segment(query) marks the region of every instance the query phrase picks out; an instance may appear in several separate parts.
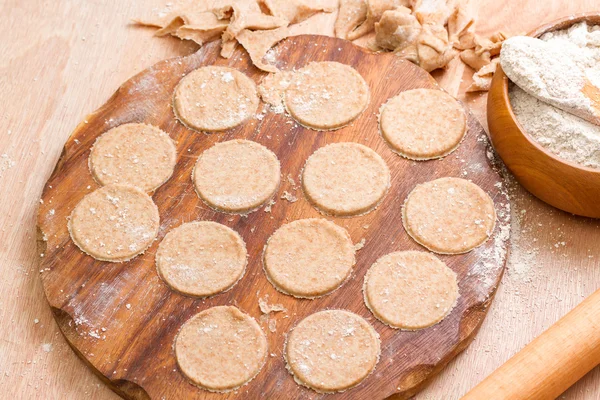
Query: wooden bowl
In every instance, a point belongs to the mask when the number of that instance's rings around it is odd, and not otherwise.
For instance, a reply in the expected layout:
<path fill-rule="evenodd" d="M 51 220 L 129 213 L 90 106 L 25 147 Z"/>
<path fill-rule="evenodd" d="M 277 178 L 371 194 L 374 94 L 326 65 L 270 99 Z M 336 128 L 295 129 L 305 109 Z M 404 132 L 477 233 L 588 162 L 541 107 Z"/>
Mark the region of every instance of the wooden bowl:
<path fill-rule="evenodd" d="M 559 158 L 533 140 L 519 123 L 512 109 L 508 94 L 509 79 L 498 64 L 488 96 L 487 108 L 488 122 L 491 139 L 494 147 L 508 168 L 514 175 L 518 182 L 539 199 L 559 209 L 579 215 L 596 218 L 600 218 L 600 170 L 581 166 Z M 592 25 L 600 25 L 600 13 L 586 13 L 563 18 L 544 25 L 531 32 L 529 36 L 538 37 L 547 32 L 564 29 L 583 20 Z"/>

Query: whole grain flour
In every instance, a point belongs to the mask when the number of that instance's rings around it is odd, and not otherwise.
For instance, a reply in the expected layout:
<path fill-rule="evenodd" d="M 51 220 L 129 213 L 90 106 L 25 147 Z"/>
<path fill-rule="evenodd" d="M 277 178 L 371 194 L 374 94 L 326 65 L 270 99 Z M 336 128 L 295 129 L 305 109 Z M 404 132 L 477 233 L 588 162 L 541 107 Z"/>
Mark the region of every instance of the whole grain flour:
<path fill-rule="evenodd" d="M 528 134 L 542 146 L 562 159 L 588 167 L 600 169 L 600 126 L 588 122 L 576 116 L 537 99 L 515 84 L 511 84 L 509 91 L 510 101 L 514 112 L 519 122 Z M 549 44 L 553 51 L 562 52 L 569 55 L 569 61 L 585 72 L 588 79 L 595 85 L 600 86 L 600 26 L 589 26 L 584 21 L 567 29 L 544 34 L 540 38 Z M 557 73 L 556 81 L 542 82 L 548 86 L 548 91 L 561 91 L 568 90 L 572 85 L 564 82 L 570 75 L 566 73 Z M 535 58 L 535 62 L 543 62 L 545 56 L 539 55 Z M 561 66 L 553 65 L 549 63 L 544 67 L 561 69 Z M 536 83 L 536 76 L 531 76 L 531 82 Z"/>

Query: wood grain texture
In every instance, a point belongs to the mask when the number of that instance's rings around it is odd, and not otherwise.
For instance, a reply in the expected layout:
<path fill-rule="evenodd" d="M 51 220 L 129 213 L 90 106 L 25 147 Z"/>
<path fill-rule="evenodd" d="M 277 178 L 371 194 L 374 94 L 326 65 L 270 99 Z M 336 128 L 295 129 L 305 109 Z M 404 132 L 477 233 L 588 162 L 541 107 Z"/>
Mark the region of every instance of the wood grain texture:
<path fill-rule="evenodd" d="M 519 123 L 513 112 L 508 95 L 509 81 L 499 64 L 488 97 L 487 111 L 490 134 L 494 147 L 515 177 L 523 186 L 540 199 L 560 209 L 584 216 L 600 218 L 600 170 L 580 166 L 574 163 L 560 159 L 530 138 Z M 574 23 L 585 21 L 591 24 L 600 24 L 600 14 L 586 14 L 575 17 L 571 17 L 540 27 L 529 35 L 536 37 L 548 31 L 566 29 Z"/>
<path fill-rule="evenodd" d="M 44 190 L 38 216 L 42 277 L 46 296 L 68 341 L 82 358 L 101 375 L 108 384 L 127 398 L 256 398 L 262 396 L 312 399 L 325 397 L 296 384 L 285 367 L 282 355 L 284 334 L 306 316 L 324 309 L 346 308 L 370 320 L 382 338 L 382 355 L 375 372 L 356 388 L 330 398 L 365 396 L 408 398 L 470 342 L 481 323 L 503 271 L 506 254 L 509 212 L 507 195 L 501 189 L 501 175 L 489 164 L 486 134 L 473 116 L 469 115 L 467 135 L 456 152 L 442 160 L 415 162 L 399 157 L 385 144 L 378 131 L 377 114 L 382 104 L 403 90 L 438 87 L 429 74 L 392 54 L 376 55 L 342 40 L 319 36 L 302 36 L 286 40 L 276 47 L 279 68 L 299 68 L 312 61 L 337 61 L 353 66 L 369 83 L 371 96 L 368 108 L 349 126 L 333 132 L 318 132 L 300 126 L 285 115 L 267 112 L 263 119 L 254 119 L 223 133 L 208 135 L 191 131 L 177 121 L 171 107 L 172 92 L 182 76 L 205 64 L 235 67 L 257 81 L 265 74 L 254 67 L 240 48 L 229 61 L 217 56 L 218 43 L 209 44 L 191 56 L 163 61 L 125 82 L 107 103 L 81 123 L 68 140 L 55 169 Z M 401 332 L 376 321 L 365 306 L 361 290 L 364 274 L 376 259 L 394 250 L 423 249 L 408 237 L 401 224 L 401 205 L 408 194 L 417 184 L 446 176 L 466 177 L 484 189 L 495 201 L 498 219 L 493 239 L 466 255 L 440 257 L 458 274 L 460 297 L 454 311 L 437 326 L 415 332 Z M 347 229 L 355 243 L 365 238 L 365 247 L 357 253 L 357 262 L 350 280 L 332 294 L 315 300 L 301 300 L 280 294 L 268 282 L 262 269 L 262 248 L 271 234 L 285 222 L 321 216 L 286 178 L 289 174 L 297 182 L 306 159 L 317 149 L 331 142 L 357 141 L 378 151 L 392 172 L 392 187 L 377 209 L 363 217 L 329 218 Z M 123 264 L 100 262 L 82 253 L 70 240 L 65 221 L 81 198 L 98 187 L 88 169 L 88 154 L 97 137 L 110 128 L 129 122 L 142 122 L 160 127 L 177 142 L 178 162 L 172 178 L 152 194 L 162 216 L 158 239 L 143 255 Z M 254 316 L 268 333 L 270 358 L 255 380 L 232 395 L 211 394 L 190 384 L 178 370 L 172 348 L 173 339 L 183 323 L 194 314 L 212 306 L 233 304 Z M 191 298 L 173 292 L 159 279 L 153 259 L 159 242 L 170 229 L 195 219 L 221 222 L 240 233 L 248 246 L 249 262 L 245 276 L 230 291 L 204 300 Z M 281 161 L 283 180 L 270 213 L 262 209 L 245 217 L 215 212 L 198 199 L 191 181 L 191 173 L 197 157 L 214 143 L 237 138 L 251 139 L 273 150 Z M 288 313 L 273 314 L 278 331 L 269 333 L 266 320 L 260 318 L 258 299 L 268 295 L 270 302 L 283 303 Z M 285 189 L 300 198 L 294 203 L 279 199 Z"/>
<path fill-rule="evenodd" d="M 104 103 L 119 85 L 135 74 L 163 59 L 192 53 L 196 48 L 193 44 L 170 38 L 154 38 L 151 30 L 137 28 L 128 24 L 130 19 L 164 5 L 165 0 L 127 1 L 112 0 L 77 2 L 66 0 L 4 0 L 0 5 L 3 17 L 0 46 L 0 86 L 4 89 L 0 101 L 0 186 L 3 194 L 0 200 L 0 304 L 0 390 L 9 398 L 67 400 L 84 398 L 114 400 L 119 398 L 87 368 L 69 347 L 61 334 L 45 299 L 40 277 L 35 239 L 36 216 L 41 191 L 60 155 L 65 141 L 84 116 Z M 421 400 L 458 399 L 600 286 L 600 225 L 598 220 L 575 217 L 545 204 L 514 182 L 510 187 L 513 213 L 508 267 L 488 314 L 472 344 L 449 364 L 415 399 Z M 481 0 L 469 3 L 478 18 L 477 31 L 486 36 L 500 29 L 512 33 L 528 32 L 545 23 L 570 14 L 598 10 L 597 0 L 517 0 L 509 2 Z M 454 60 L 447 70 L 433 73 L 439 84 L 452 94 L 464 100 L 485 127 L 487 94 L 464 94 L 471 81 L 472 71 Z M 566 400 L 588 400 L 600 397 L 600 368 L 596 368 L 559 397 Z"/>
<path fill-rule="evenodd" d="M 600 363 L 600 290 L 599 289 L 509 360 L 466 395 L 461 400 L 476 400 L 490 398 L 518 400 L 542 400 L 555 398 Z"/>

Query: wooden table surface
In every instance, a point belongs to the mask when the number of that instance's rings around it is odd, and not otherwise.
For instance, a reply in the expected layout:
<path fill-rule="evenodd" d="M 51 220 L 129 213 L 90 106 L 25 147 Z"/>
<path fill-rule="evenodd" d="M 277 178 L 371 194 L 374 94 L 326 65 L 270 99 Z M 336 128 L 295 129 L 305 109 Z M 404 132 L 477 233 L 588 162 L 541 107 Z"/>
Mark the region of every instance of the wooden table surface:
<path fill-rule="evenodd" d="M 35 241 L 35 215 L 42 188 L 58 158 L 64 143 L 79 121 L 106 101 L 123 81 L 161 59 L 190 53 L 196 49 L 195 45 L 174 39 L 156 39 L 150 30 L 128 25 L 129 19 L 143 14 L 143 10 L 164 5 L 164 0 L 127 1 L 109 0 L 5 0 L 0 3 L 0 91 L 0 369 L 0 393 L 7 398 L 46 399 L 117 399 L 115 395 L 91 373 L 69 348 L 59 332 L 45 299 L 38 274 L 38 256 Z M 512 242 L 507 271 L 487 318 L 473 344 L 419 395 L 417 399 L 457 399 L 600 286 L 600 221 L 571 216 L 541 203 L 513 182 L 511 188 L 513 213 Z M 471 6 L 478 14 L 478 31 L 486 35 L 500 29 L 512 33 L 525 32 L 547 21 L 576 12 L 600 10 L 597 0 L 537 0 L 502 2 L 494 0 L 473 0 Z M 434 74 L 443 87 L 465 101 L 485 125 L 485 94 L 464 96 L 471 72 L 456 60 L 446 72 Z M 561 397 L 567 399 L 600 399 L 600 368 L 596 368 Z"/>

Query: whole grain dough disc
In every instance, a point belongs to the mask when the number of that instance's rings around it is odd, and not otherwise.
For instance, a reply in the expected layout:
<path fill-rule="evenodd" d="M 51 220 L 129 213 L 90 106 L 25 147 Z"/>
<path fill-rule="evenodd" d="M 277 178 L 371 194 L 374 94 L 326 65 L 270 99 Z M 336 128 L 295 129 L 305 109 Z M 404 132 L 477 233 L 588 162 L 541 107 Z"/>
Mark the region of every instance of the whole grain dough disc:
<path fill-rule="evenodd" d="M 89 157 L 89 164 L 90 170 L 95 180 L 102 185 L 113 184 L 120 184 L 136 186 L 145 191 L 152 191 L 159 187 L 171 177 L 176 163 L 176 148 L 170 137 L 160 129 L 153 126 L 139 123 L 128 123 L 111 129 L 103 134 L 96 140 Z"/>
<path fill-rule="evenodd" d="M 84 197 L 73 210 L 68 221 L 68 228 L 73 242 L 84 252 L 98 260 L 116 262 L 126 261 L 145 251 L 155 239 L 159 228 L 159 212 L 151 197 L 136 187 L 121 185 L 111 184 L 98 189 Z"/>
<path fill-rule="evenodd" d="M 413 330 L 425 328 L 436 324 L 449 314 L 455 304 L 458 297 L 458 287 L 455 273 L 433 254 L 419 251 L 402 251 L 388 254 L 378 259 L 367 272 L 364 282 L 364 299 L 367 306 L 379 320 L 394 328 Z"/>
<path fill-rule="evenodd" d="M 424 89 L 416 89 L 403 92 L 387 101 L 380 112 L 380 127 L 382 136 L 393 150 L 400 155 L 410 159 L 421 160 L 440 158 L 452 152 L 458 147 L 466 132 L 466 115 L 460 104 L 450 95 L 440 90 Z"/>
<path fill-rule="evenodd" d="M 356 314 L 343 310 L 326 310 L 312 314 L 304 319 L 289 333 L 284 352 L 288 369 L 293 375 L 296 382 L 318 392 L 329 393 L 347 390 L 359 384 L 374 370 L 380 356 L 380 343 L 378 334 L 368 322 Z"/>
<path fill-rule="evenodd" d="M 325 213 L 337 216 L 348 216 L 364 214 L 375 208 L 386 194 L 390 186 L 390 172 L 385 162 L 375 151 L 361 144 L 348 142 L 330 144 L 315 151 L 308 159 L 305 165 L 302 176 L 302 185 L 305 193 L 310 202 Z"/>
<path fill-rule="evenodd" d="M 369 87 L 361 75 L 350 66 L 335 62 L 312 62 L 294 73 L 291 84 L 284 92 L 284 102 L 289 113 L 302 125 L 319 130 L 333 130 L 347 125 L 359 116 L 367 107 L 369 100 Z"/>
<path fill-rule="evenodd" d="M 177 118 L 190 128 L 201 131 L 220 131 L 232 128 L 240 124 L 255 114 L 259 103 L 256 85 L 251 79 L 239 71 L 229 67 L 207 66 L 193 71 L 184 77 L 177 86 L 174 93 L 174 110 Z"/>
<path fill-rule="evenodd" d="M 247 253 L 244 241 L 239 234 L 227 226 L 211 221 L 197 221 L 183 224 L 167 233 L 158 248 L 156 255 L 156 263 L 159 274 L 172 289 L 184 294 L 203 297 L 213 295 L 231 288 L 243 275 L 247 261 Z"/>
<path fill-rule="evenodd" d="M 494 230 L 496 216 L 493 200 L 480 187 L 469 181 L 457 178 L 446 177 L 418 185 L 413 190 L 408 196 L 403 207 L 403 224 L 408 234 L 417 242 L 432 251 L 442 254 L 458 254 L 468 252 L 486 241 Z"/>
<path fill-rule="evenodd" d="M 274 194 L 279 186 L 280 178 L 280 164 L 275 154 L 265 147 L 255 142 L 244 140 L 232 140 L 216 144 L 205 151 L 199 158 L 195 166 L 192 178 L 198 195 L 210 206 L 218 210 L 233 213 L 244 213 L 253 211 L 268 201 Z"/>
<path fill-rule="evenodd" d="M 267 342 L 265 334 L 254 319 L 233 306 L 217 306 L 205 310 L 197 314 L 184 323 L 175 340 L 175 354 L 178 365 L 183 374 L 194 384 L 209 391 L 224 392 L 234 390 L 248 383 L 259 373 L 265 362 L 267 354 Z"/>
<path fill-rule="evenodd" d="M 324 295 L 338 288 L 349 276 L 355 262 L 355 250 L 351 239 L 346 230 L 331 222 L 324 219 L 303 219 L 286 224 L 279 228 L 268 241 L 264 253 L 264 269 L 269 280 L 280 292 L 303 298 L 312 298 Z"/>

